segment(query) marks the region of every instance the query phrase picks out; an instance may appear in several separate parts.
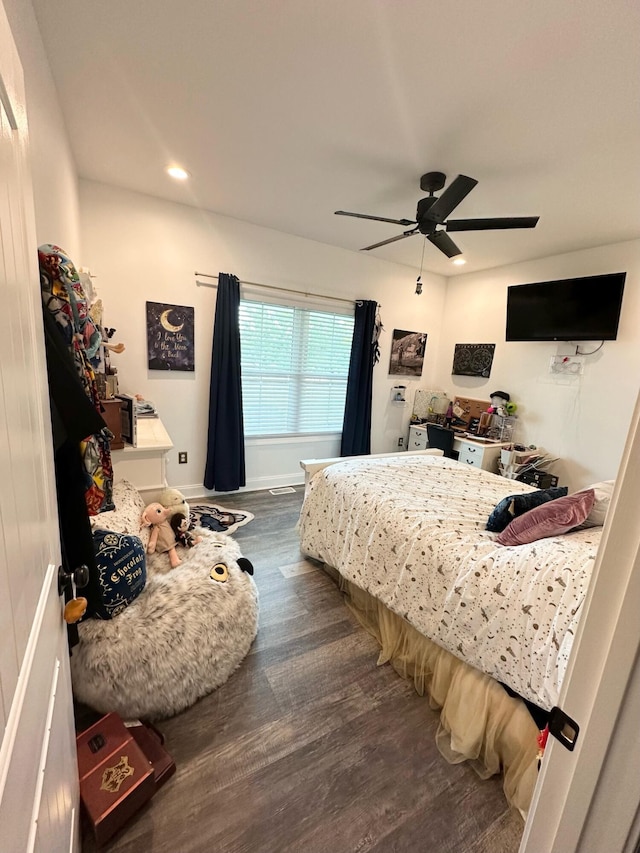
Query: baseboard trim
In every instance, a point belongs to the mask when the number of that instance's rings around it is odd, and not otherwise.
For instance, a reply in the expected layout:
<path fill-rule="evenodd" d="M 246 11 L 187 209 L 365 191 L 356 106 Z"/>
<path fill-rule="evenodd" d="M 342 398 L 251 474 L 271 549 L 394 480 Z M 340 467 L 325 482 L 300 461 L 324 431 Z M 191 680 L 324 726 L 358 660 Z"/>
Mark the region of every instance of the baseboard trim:
<path fill-rule="evenodd" d="M 178 489 L 184 495 L 187 500 L 191 500 L 199 498 L 209 498 L 216 495 L 233 494 L 244 492 L 266 490 L 286 486 L 300 486 L 304 485 L 304 475 L 301 470 L 300 474 L 293 474 L 253 478 L 249 478 L 245 486 L 236 491 L 230 492 L 222 492 L 207 490 L 202 484 L 180 485 L 173 485 L 170 487 Z"/>

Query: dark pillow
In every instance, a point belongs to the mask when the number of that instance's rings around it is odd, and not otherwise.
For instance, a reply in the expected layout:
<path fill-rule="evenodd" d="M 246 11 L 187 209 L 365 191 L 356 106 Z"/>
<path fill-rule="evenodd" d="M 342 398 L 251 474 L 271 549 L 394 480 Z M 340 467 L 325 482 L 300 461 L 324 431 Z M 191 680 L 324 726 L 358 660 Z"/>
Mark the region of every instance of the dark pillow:
<path fill-rule="evenodd" d="M 496 539 L 496 543 L 507 546 L 514 546 L 531 543 L 543 538 L 558 536 L 568 532 L 584 522 L 594 504 L 595 494 L 593 489 L 589 489 L 566 496 L 539 506 L 514 519 Z"/>
<path fill-rule="evenodd" d="M 486 529 L 492 532 L 502 532 L 514 518 L 547 502 L 566 496 L 568 492 L 568 487 L 554 487 L 527 493 L 508 496 L 501 500 L 496 506 L 488 518 Z"/>
<path fill-rule="evenodd" d="M 136 536 L 100 529 L 94 529 L 93 534 L 94 549 L 99 576 L 99 595 L 89 602 L 87 615 L 92 615 L 102 619 L 110 619 L 117 615 L 140 594 L 146 584 L 146 564 L 145 551 L 141 540 Z"/>

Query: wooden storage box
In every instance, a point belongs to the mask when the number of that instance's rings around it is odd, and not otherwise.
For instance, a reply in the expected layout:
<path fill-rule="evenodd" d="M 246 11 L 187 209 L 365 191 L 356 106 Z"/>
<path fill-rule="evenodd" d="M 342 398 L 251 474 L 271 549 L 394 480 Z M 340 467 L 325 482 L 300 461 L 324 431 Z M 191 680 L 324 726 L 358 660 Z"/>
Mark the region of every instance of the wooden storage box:
<path fill-rule="evenodd" d="M 90 822 L 98 844 L 104 844 L 143 805 L 152 797 L 156 790 L 155 776 L 152 764 L 117 714 L 108 714 L 76 738 L 81 801 Z"/>
<path fill-rule="evenodd" d="M 143 723 L 128 727 L 128 730 L 141 748 L 153 768 L 155 788 L 157 790 L 175 773 L 176 766 L 172 757 L 164 748 L 164 739 L 160 732 L 152 725 Z"/>
<path fill-rule="evenodd" d="M 103 399 L 99 401 L 104 409 L 102 416 L 107 426 L 114 436 L 110 443 L 111 450 L 121 449 L 124 448 L 124 441 L 122 437 L 122 405 L 120 399 Z"/>

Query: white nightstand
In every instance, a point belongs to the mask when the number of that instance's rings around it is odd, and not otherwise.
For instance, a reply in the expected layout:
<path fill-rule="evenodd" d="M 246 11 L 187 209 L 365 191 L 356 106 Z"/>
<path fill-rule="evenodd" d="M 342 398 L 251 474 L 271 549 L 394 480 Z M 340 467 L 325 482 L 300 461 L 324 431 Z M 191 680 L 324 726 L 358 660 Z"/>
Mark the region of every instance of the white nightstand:
<path fill-rule="evenodd" d="M 426 449 L 428 445 L 426 427 L 422 426 L 411 426 L 409 430 L 409 437 L 407 449 L 410 450 L 417 450 Z"/>
<path fill-rule="evenodd" d="M 495 473 L 498 473 L 498 463 L 501 448 L 508 445 L 508 442 L 484 442 L 461 436 L 454 439 L 453 448 L 459 453 L 458 462 Z M 429 448 L 426 425 L 410 426 L 409 435 L 408 450 L 417 450 Z"/>
<path fill-rule="evenodd" d="M 454 448 L 458 450 L 459 455 L 458 460 L 460 463 L 483 469 L 494 473 L 498 473 L 498 464 L 501 449 L 507 443 L 492 443 L 478 442 L 471 439 L 462 438 L 454 440 Z"/>

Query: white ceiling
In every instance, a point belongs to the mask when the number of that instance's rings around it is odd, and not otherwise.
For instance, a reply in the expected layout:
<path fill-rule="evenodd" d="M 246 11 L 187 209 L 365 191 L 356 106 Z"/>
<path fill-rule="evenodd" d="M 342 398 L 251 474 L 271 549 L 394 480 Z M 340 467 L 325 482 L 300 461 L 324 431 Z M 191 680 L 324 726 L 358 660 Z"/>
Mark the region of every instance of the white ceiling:
<path fill-rule="evenodd" d="M 335 209 L 414 220 L 421 174 L 433 170 L 475 177 L 479 183 L 451 218 L 540 215 L 536 230 L 453 234 L 469 263 L 458 269 L 429 242 L 424 251 L 424 269 L 449 275 L 640 237 L 640 2 L 631 0 L 325 0 L 33 0 L 81 176 L 201 208 L 351 250 L 400 234 L 401 226 L 334 216 Z M 416 236 L 373 251 L 380 258 L 419 267 L 423 240 Z M 173 160 L 193 174 L 187 186 L 173 182 L 163 170 Z"/>

